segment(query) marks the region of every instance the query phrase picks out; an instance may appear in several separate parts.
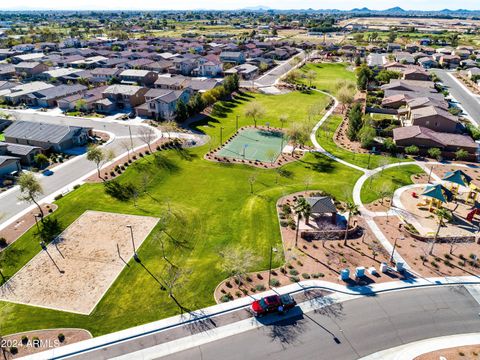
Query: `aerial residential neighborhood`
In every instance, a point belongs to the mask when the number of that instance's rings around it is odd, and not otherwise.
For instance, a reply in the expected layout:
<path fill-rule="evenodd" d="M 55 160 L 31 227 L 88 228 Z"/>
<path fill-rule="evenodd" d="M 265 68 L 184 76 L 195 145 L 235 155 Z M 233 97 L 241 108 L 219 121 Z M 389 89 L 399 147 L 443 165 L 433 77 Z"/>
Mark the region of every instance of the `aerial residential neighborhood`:
<path fill-rule="evenodd" d="M 480 9 L 473 1 L 449 2 L 348 0 L 315 4 L 307 1 L 225 2 L 130 3 L 123 1 L 86 2 L 20 0 L 0 6 L 0 359 L 258 359 L 421 360 L 480 359 Z"/>

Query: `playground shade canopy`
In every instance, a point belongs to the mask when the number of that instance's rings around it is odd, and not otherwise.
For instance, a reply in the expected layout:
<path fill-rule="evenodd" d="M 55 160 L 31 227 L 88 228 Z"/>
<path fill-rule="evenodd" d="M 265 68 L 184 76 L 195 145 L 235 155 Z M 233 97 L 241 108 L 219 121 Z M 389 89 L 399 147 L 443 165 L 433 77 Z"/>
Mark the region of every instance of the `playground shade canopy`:
<path fill-rule="evenodd" d="M 451 171 L 446 173 L 444 178 L 442 180 L 454 183 L 463 186 L 467 187 L 471 184 L 472 178 L 460 170 L 454 170 L 456 171 Z"/>
<path fill-rule="evenodd" d="M 217 155 L 225 157 L 255 161 L 266 162 L 274 162 L 282 152 L 282 147 L 287 144 L 287 140 L 283 132 L 276 130 L 274 130 L 247 128 L 239 131 L 236 137 L 234 137 L 219 150 Z"/>
<path fill-rule="evenodd" d="M 453 193 L 449 190 L 440 184 L 435 184 L 437 185 L 431 185 L 427 186 L 422 194 L 424 196 L 433 198 L 442 202 L 445 203 L 452 200 L 453 198 Z"/>

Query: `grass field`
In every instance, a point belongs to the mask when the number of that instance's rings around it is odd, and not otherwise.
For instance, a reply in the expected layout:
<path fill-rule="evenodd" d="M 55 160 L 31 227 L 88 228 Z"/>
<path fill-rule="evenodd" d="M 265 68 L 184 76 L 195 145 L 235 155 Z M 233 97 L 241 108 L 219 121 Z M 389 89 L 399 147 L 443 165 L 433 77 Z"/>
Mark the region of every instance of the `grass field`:
<path fill-rule="evenodd" d="M 341 63 L 327 63 L 317 64 L 309 63 L 301 68 L 301 72 L 305 74 L 312 70 L 316 72 L 317 76 L 315 80 L 313 80 L 311 84 L 320 90 L 328 92 L 335 96 L 339 90 L 337 85 L 340 80 L 346 80 L 355 83 L 356 79 L 354 72 L 347 69 L 347 64 Z M 310 85 L 309 81 L 305 79 L 302 79 L 302 83 Z"/>
<path fill-rule="evenodd" d="M 328 118 L 319 129 L 317 133 L 317 141 L 328 151 L 334 155 L 346 161 L 364 168 L 368 168 L 372 169 L 384 165 L 399 162 L 411 161 L 408 159 L 401 159 L 394 157 L 374 155 L 355 153 L 340 147 L 333 140 L 336 129 L 340 126 L 342 119 L 340 115 L 335 115 Z"/>
<path fill-rule="evenodd" d="M 0 141 L 4 141 L 5 139 L 4 133 L 2 132 L 0 132 Z"/>
<path fill-rule="evenodd" d="M 281 114 L 285 114 L 289 117 L 283 127 L 287 128 L 296 123 L 308 122 L 311 127 L 318 121 L 323 113 L 316 114 L 315 118 L 309 118 L 309 112 L 310 108 L 315 107 L 321 109 L 325 109 L 329 101 L 328 97 L 317 92 L 306 93 L 296 92 L 280 95 L 251 94 L 247 93 L 237 97 L 234 100 L 218 102 L 214 109 L 211 116 L 205 118 L 193 126 L 194 129 L 207 134 L 211 137 L 210 145 L 212 148 L 220 146 L 220 127 L 223 127 L 223 140 L 229 138 L 236 130 L 236 121 L 237 115 L 239 127 L 247 125 L 254 125 L 253 119 L 245 117 L 245 105 L 250 102 L 257 102 L 262 106 L 265 111 L 265 115 L 257 119 L 257 125 L 265 126 L 267 122 L 272 127 L 282 127 L 280 120 Z"/>
<path fill-rule="evenodd" d="M 383 197 L 391 197 L 396 189 L 413 183 L 411 179 L 412 176 L 418 174 L 423 173 L 423 171 L 418 165 L 405 165 L 403 166 L 391 168 L 385 170 L 368 179 L 362 188 L 361 193 L 361 200 L 365 205 Z"/>
<path fill-rule="evenodd" d="M 281 241 L 275 206 L 277 199 L 284 195 L 304 189 L 308 180 L 310 189 L 322 189 L 341 200 L 350 199 L 353 186 L 361 173 L 332 161 L 319 154 L 308 154 L 300 161 L 283 166 L 282 176 L 276 170 L 260 170 L 244 165 L 221 164 L 202 160 L 209 148 L 208 144 L 200 148 L 182 151 L 168 151 L 144 158 L 128 169 L 120 178 L 121 183 L 132 183 L 141 189 L 146 182 L 146 191 L 138 199 L 137 204 L 117 200 L 106 194 L 102 184 L 86 184 L 56 202 L 59 207 L 55 214 L 64 229 L 87 210 L 93 210 L 160 217 L 161 222 L 143 244 L 138 253 L 143 265 L 130 261 L 93 312 L 87 316 L 4 302 L 0 302 L 0 333 L 5 334 L 35 329 L 66 327 L 86 328 L 96 336 L 177 314 L 179 310 L 154 278 L 165 275 L 166 261 L 162 259 L 160 243 L 156 236 L 168 240 L 166 233 L 177 239 L 186 241 L 186 246 L 179 249 L 167 242 L 166 257 L 186 273 L 174 291 L 185 307 L 195 309 L 214 304 L 213 291 L 216 285 L 229 274 L 221 268 L 221 252 L 232 245 L 251 250 L 260 256 L 251 270 L 259 270 L 268 268 L 268 257 L 271 245 L 281 249 Z M 230 136 L 235 130 L 235 115 L 240 114 L 240 126 L 251 123 L 243 115 L 246 103 L 255 99 L 267 107 L 266 118 L 274 126 L 280 126 L 278 115 L 284 112 L 290 115 L 290 122 L 302 120 L 311 104 L 328 102 L 323 95 L 292 93 L 280 96 L 248 95 L 227 107 L 224 116 L 213 116 L 196 127 L 212 137 L 218 134 L 219 126 L 224 127 L 224 137 Z M 32 229 L 0 255 L 3 276 L 10 277 L 41 250 Z M 249 180 L 253 175 L 256 179 L 251 194 Z M 283 261 L 280 253 L 274 260 L 275 267 Z"/>

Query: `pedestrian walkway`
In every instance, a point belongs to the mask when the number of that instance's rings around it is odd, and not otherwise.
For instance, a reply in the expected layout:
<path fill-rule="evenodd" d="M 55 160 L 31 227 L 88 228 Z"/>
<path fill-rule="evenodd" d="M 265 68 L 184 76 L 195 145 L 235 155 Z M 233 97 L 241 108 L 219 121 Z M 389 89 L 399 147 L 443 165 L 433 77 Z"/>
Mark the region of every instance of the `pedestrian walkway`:
<path fill-rule="evenodd" d="M 480 333 L 471 333 L 469 334 L 463 334 L 440 337 L 418 341 L 382 351 L 369 355 L 358 360 L 409 360 L 421 355 L 434 351 L 448 348 L 473 345 L 480 345 Z"/>

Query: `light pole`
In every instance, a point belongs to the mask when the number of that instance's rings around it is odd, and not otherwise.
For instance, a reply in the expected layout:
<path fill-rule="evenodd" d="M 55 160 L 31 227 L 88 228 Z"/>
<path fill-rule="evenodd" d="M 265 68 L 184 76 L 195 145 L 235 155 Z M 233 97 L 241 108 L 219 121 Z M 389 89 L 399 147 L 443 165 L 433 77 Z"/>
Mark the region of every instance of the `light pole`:
<path fill-rule="evenodd" d="M 400 240 L 404 240 L 404 237 L 399 237 L 401 238 L 396 238 L 394 244 L 391 255 L 390 259 L 390 263 L 394 262 L 393 261 L 394 253 L 397 245 L 397 241 Z"/>
<path fill-rule="evenodd" d="M 246 149 L 248 146 L 248 144 L 244 144 L 243 147 L 243 159 L 245 159 L 245 155 Z"/>
<path fill-rule="evenodd" d="M 370 164 L 371 154 L 371 150 L 369 153 L 368 162 L 367 169 L 370 169 Z"/>
<path fill-rule="evenodd" d="M 131 126 L 129 124 L 128 127 L 129 133 L 131 145 L 132 151 L 133 149 L 133 139 L 131 130 Z"/>
<path fill-rule="evenodd" d="M 239 116 L 237 113 L 236 118 L 236 131 L 238 131 L 238 126 Z"/>
<path fill-rule="evenodd" d="M 223 129 L 225 128 L 221 127 L 220 128 L 220 147 L 223 143 Z"/>
<path fill-rule="evenodd" d="M 269 270 L 268 285 L 270 287 L 271 276 L 272 262 L 273 252 L 277 252 L 277 249 L 275 247 L 271 247 L 270 252 Z"/>
<path fill-rule="evenodd" d="M 139 262 L 138 254 L 137 256 L 134 240 L 133 229 L 134 228 L 130 225 L 125 226 L 130 229 L 131 237 L 133 252 L 134 252 L 133 257 L 135 260 L 135 261 Z"/>
<path fill-rule="evenodd" d="M 40 234 L 40 230 L 38 222 L 38 217 L 37 219 L 38 215 L 36 214 L 34 214 L 35 221 L 38 233 Z"/>

